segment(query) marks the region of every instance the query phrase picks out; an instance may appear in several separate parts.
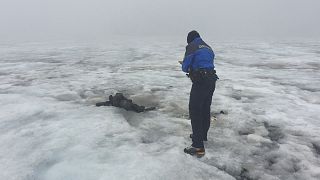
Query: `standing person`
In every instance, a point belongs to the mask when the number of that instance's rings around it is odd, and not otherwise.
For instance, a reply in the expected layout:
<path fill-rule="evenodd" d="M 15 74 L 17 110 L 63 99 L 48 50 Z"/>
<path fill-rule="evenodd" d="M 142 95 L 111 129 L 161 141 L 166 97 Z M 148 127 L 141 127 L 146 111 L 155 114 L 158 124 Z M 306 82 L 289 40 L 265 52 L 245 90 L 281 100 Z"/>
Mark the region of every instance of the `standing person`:
<path fill-rule="evenodd" d="M 207 135 L 210 125 L 210 109 L 212 98 L 215 88 L 216 80 L 219 78 L 216 74 L 214 63 L 214 59 L 215 55 L 211 47 L 204 42 L 197 31 L 192 31 L 188 33 L 186 50 L 184 59 L 181 63 L 182 65 L 182 71 L 186 72 L 190 78 L 192 82 L 192 86 L 190 94 L 189 105 L 189 115 L 191 119 L 192 130 L 192 134 L 190 134 L 190 138 L 192 138 L 192 145 L 184 149 L 184 152 L 191 155 L 195 155 L 201 157 L 205 154 L 205 150 L 204 146 L 203 141 L 207 141 Z"/>

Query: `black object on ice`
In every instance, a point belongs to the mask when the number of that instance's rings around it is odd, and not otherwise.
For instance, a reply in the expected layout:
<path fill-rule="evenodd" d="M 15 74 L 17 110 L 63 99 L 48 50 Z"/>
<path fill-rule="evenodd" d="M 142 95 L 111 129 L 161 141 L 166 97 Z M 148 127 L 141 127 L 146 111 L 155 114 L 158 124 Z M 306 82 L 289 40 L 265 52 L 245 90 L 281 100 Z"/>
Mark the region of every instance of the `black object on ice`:
<path fill-rule="evenodd" d="M 116 93 L 116 95 L 114 96 L 110 95 L 109 97 L 109 101 L 96 103 L 96 106 L 113 106 L 121 108 L 123 108 L 128 111 L 133 111 L 138 113 L 148 111 L 154 110 L 156 109 L 155 107 L 151 107 L 147 108 L 144 106 L 140 106 L 136 104 L 133 103 L 131 99 L 127 99 L 122 93 Z"/>

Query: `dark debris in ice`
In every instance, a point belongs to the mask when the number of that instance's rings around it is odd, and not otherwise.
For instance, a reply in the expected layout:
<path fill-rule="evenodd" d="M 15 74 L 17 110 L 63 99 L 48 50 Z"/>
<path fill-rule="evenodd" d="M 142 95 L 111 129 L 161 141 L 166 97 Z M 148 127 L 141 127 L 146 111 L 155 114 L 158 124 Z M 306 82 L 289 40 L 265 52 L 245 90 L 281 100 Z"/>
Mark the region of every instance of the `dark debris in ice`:
<path fill-rule="evenodd" d="M 238 178 L 236 177 L 237 180 L 254 180 L 254 179 L 250 177 L 249 172 L 246 168 L 242 168 L 240 175 Z"/>
<path fill-rule="evenodd" d="M 315 151 L 319 156 L 320 154 L 320 143 L 313 142 L 312 145 Z"/>
<path fill-rule="evenodd" d="M 264 125 L 266 129 L 267 129 L 269 133 L 268 132 L 268 137 L 273 141 L 278 142 L 282 139 L 284 138 L 284 134 L 282 132 L 281 128 L 277 126 L 273 125 L 271 125 L 267 122 L 264 122 Z"/>

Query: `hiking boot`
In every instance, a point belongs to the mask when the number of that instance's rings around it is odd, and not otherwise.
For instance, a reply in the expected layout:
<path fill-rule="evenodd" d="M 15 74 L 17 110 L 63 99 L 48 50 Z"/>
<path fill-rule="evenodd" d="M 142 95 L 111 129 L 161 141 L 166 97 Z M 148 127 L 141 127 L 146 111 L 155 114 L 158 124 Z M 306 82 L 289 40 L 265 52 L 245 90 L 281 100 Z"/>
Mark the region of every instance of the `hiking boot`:
<path fill-rule="evenodd" d="M 196 148 L 191 146 L 186 148 L 185 147 L 184 152 L 187 154 L 189 154 L 193 156 L 197 156 L 199 158 L 203 157 L 205 154 L 205 149 L 203 148 Z"/>
<path fill-rule="evenodd" d="M 190 134 L 190 136 L 189 136 L 192 140 L 193 134 Z M 203 141 L 208 141 L 207 138 L 204 138 Z"/>

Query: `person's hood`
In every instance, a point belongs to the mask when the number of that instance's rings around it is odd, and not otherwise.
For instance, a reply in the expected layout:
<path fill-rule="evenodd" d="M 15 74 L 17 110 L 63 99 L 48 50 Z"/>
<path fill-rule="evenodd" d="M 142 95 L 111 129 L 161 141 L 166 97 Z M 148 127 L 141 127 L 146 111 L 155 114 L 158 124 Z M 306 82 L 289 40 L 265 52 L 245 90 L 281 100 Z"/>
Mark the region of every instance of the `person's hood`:
<path fill-rule="evenodd" d="M 187 42 L 188 44 L 195 40 L 196 38 L 200 38 L 200 35 L 197 31 L 193 30 L 194 31 L 189 32 L 187 38 Z"/>

